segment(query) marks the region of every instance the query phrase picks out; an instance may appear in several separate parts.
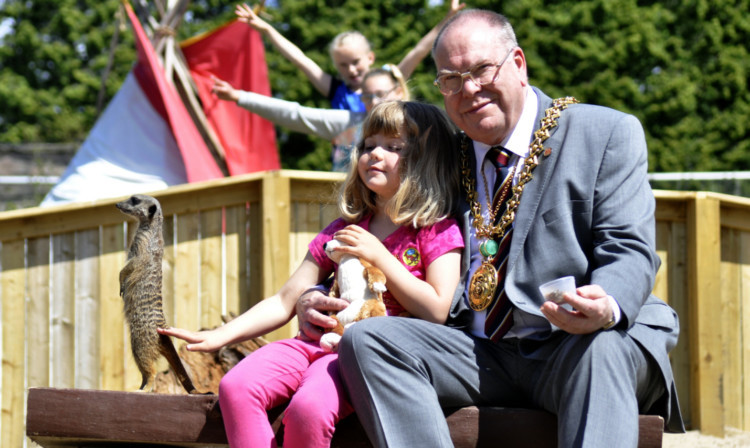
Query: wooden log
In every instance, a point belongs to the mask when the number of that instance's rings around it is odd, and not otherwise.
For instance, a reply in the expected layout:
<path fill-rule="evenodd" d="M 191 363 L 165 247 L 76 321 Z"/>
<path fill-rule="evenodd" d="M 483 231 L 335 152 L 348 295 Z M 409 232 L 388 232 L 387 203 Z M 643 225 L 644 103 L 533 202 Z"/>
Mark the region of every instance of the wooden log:
<path fill-rule="evenodd" d="M 70 389 L 31 388 L 28 395 L 26 431 L 32 440 L 43 447 L 50 448 L 79 446 L 85 443 L 103 447 L 127 444 L 131 446 L 155 444 L 170 444 L 182 446 L 226 446 L 227 441 L 216 395 L 175 395 Z M 446 416 L 454 445 L 459 448 L 494 446 L 501 440 L 504 447 L 557 447 L 556 418 L 548 412 L 524 409 L 467 407 L 447 412 Z M 367 448 L 371 446 L 356 416 L 350 416 L 338 424 L 331 446 L 335 448 Z M 639 448 L 661 448 L 663 431 L 663 418 L 656 416 L 640 416 Z M 280 442 L 283 438 L 281 423 L 283 409 L 277 408 L 269 412 L 269 418 Z"/>

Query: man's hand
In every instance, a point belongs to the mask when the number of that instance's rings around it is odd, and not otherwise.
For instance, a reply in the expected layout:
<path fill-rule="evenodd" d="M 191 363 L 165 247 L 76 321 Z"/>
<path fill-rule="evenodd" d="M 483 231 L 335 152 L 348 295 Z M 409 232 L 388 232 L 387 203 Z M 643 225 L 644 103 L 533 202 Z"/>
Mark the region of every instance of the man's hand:
<path fill-rule="evenodd" d="M 308 290 L 300 296 L 297 302 L 296 308 L 300 332 L 299 336 L 303 339 L 311 340 L 315 341 L 319 340 L 323 333 L 323 329 L 332 328 L 336 327 L 336 320 L 326 314 L 329 311 L 337 312 L 347 307 L 348 303 L 346 300 L 330 297 L 317 290 Z"/>
<path fill-rule="evenodd" d="M 588 334 L 599 330 L 612 320 L 613 314 L 610 302 L 605 291 L 599 285 L 586 285 L 576 289 L 576 294 L 565 293 L 563 297 L 564 302 L 571 305 L 576 311 L 569 311 L 551 301 L 546 301 L 540 310 L 550 322 L 564 331 L 573 334 Z"/>

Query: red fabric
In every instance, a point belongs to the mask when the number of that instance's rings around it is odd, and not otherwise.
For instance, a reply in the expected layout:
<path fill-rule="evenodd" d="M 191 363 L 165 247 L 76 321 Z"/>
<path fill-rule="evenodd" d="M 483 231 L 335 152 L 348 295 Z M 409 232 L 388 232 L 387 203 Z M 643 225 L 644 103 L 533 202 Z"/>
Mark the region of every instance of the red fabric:
<path fill-rule="evenodd" d="M 183 158 L 188 182 L 194 182 L 223 177 L 223 174 L 215 161 L 176 90 L 167 80 L 157 55 L 129 3 L 125 2 L 126 10 L 133 27 L 138 55 L 138 61 L 133 71 L 142 89 L 155 109 L 164 119 L 171 129 Z"/>
<path fill-rule="evenodd" d="M 280 168 L 274 128 L 271 123 L 240 108 L 232 102 L 220 100 L 211 93 L 212 75 L 227 82 L 237 89 L 271 95 L 263 44 L 259 33 L 243 23 L 236 20 L 207 33 L 182 43 L 182 49 L 199 93 L 207 119 L 224 148 L 230 175 L 235 175 L 265 170 L 276 170 Z"/>

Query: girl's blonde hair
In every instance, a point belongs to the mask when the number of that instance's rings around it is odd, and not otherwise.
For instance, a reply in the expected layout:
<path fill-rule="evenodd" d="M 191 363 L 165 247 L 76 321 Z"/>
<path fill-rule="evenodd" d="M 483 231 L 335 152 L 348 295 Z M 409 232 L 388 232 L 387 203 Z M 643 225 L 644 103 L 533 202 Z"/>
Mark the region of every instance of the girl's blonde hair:
<path fill-rule="evenodd" d="M 366 47 L 366 51 L 372 51 L 370 42 L 361 32 L 352 30 L 348 31 L 342 32 L 335 36 L 329 45 L 329 54 L 332 59 L 333 57 L 333 52 L 340 47 L 357 43 L 362 44 Z"/>
<path fill-rule="evenodd" d="M 341 188 L 339 208 L 343 218 L 349 222 L 357 222 L 376 209 L 376 196 L 361 180 L 357 170 L 358 160 L 364 149 L 364 140 L 372 135 L 379 134 L 403 138 L 406 144 L 400 153 L 399 167 L 400 185 L 394 196 L 386 203 L 385 212 L 395 224 L 421 227 L 433 224 L 449 216 L 454 212 L 458 202 L 459 186 L 459 159 L 458 139 L 453 125 L 439 108 L 429 104 L 407 101 L 389 101 L 377 105 L 363 122 L 362 138 L 352 153 L 349 173 Z"/>
<path fill-rule="evenodd" d="M 400 87 L 403 93 L 402 101 L 407 101 L 411 99 L 409 90 L 407 86 L 407 83 L 401 71 L 396 64 L 386 64 L 381 67 L 369 70 L 364 76 L 362 84 L 364 84 L 369 78 L 377 76 L 388 76 L 393 81 L 396 86 Z"/>

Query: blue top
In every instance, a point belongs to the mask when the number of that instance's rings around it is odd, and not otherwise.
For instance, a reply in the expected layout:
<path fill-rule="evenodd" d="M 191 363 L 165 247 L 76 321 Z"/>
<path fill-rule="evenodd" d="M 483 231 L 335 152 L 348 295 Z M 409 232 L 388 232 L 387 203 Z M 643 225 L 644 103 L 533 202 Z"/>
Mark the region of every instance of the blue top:
<path fill-rule="evenodd" d="M 353 112 L 358 112 L 365 113 L 365 107 L 361 99 L 360 94 L 354 92 L 341 80 L 337 78 L 332 78 L 331 84 L 329 89 L 328 98 L 330 100 L 332 108 L 339 109 L 349 110 Z"/>

